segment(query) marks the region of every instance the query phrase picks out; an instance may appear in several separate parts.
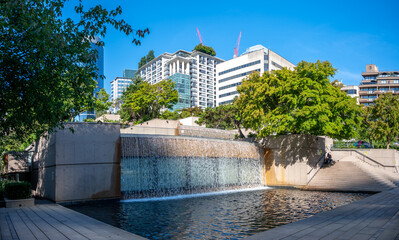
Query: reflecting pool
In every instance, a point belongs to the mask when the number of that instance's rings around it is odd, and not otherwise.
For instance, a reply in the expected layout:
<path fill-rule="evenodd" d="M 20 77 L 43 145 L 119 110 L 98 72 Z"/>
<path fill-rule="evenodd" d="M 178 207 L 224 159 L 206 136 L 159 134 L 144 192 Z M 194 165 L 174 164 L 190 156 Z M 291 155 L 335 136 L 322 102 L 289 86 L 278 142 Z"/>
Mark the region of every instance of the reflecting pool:
<path fill-rule="evenodd" d="M 72 209 L 117 227 L 150 239 L 238 239 L 285 224 L 309 217 L 318 213 L 332 209 L 367 197 L 370 194 L 354 193 L 304 191 L 289 189 L 271 188 L 262 190 L 246 191 L 225 194 L 166 200 L 129 202 L 99 202 L 82 205 L 67 206 Z"/>

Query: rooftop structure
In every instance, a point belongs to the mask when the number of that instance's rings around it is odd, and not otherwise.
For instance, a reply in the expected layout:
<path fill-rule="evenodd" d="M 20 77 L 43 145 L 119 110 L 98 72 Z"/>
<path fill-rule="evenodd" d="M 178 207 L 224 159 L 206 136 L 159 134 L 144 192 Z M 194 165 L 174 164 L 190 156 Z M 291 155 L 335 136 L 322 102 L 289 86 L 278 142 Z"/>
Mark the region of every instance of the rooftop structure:
<path fill-rule="evenodd" d="M 239 95 L 236 87 L 241 84 L 242 79 L 249 75 L 251 72 L 258 72 L 263 73 L 266 71 L 278 70 L 284 68 L 292 69 L 296 66 L 269 49 L 261 45 L 257 45 L 247 49 L 242 55 L 217 65 L 216 78 L 217 82 L 216 86 L 217 90 L 216 103 L 217 106 L 233 102 L 234 98 Z"/>
<path fill-rule="evenodd" d="M 344 85 L 341 89 L 341 91 L 345 92 L 347 95 L 353 98 L 357 98 L 357 104 L 359 104 L 359 87 L 355 85 Z"/>
<path fill-rule="evenodd" d="M 137 73 L 143 80 L 151 84 L 155 84 L 164 79 L 170 79 L 176 83 L 176 88 L 179 93 L 179 101 L 173 110 L 191 107 L 202 107 L 200 108 L 213 107 L 216 105 L 216 65 L 224 61 L 221 59 L 201 52 L 195 51 L 191 52 L 182 50 L 179 50 L 174 53 L 165 53 L 160 55 L 143 66 L 138 69 Z"/>
<path fill-rule="evenodd" d="M 373 104 L 373 101 L 381 95 L 385 93 L 390 92 L 394 94 L 399 94 L 399 71 L 379 71 L 377 66 L 373 64 L 369 64 L 371 65 L 366 65 L 366 72 L 362 72 L 363 79 L 361 82 L 359 87 L 360 103 L 366 106 Z"/>

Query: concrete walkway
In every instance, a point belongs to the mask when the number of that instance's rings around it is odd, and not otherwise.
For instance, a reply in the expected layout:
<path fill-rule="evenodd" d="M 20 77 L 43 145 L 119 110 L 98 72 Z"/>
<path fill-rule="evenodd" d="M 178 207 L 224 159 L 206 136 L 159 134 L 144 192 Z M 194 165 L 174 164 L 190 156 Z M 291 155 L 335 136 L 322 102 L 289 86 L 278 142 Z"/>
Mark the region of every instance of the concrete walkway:
<path fill-rule="evenodd" d="M 99 221 L 79 213 L 59 205 L 55 204 L 40 204 L 33 207 L 25 208 L 0 208 L 0 239 L 4 240 L 13 239 L 29 240 L 40 239 L 54 239 L 59 240 L 74 239 L 97 239 L 101 240 L 146 239 L 141 237 Z"/>
<path fill-rule="evenodd" d="M 379 193 L 345 206 L 339 207 L 330 211 L 318 214 L 312 217 L 256 234 L 246 239 L 249 240 L 262 239 L 304 239 L 308 240 L 315 239 L 385 239 L 390 240 L 394 239 L 399 240 L 399 187 L 392 190 Z"/>

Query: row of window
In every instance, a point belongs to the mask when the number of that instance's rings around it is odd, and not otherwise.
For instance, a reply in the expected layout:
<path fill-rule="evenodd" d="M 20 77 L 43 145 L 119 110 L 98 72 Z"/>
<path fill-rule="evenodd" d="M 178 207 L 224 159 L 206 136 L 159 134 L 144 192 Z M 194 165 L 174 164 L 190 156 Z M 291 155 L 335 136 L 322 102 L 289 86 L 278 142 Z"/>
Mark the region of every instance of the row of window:
<path fill-rule="evenodd" d="M 344 92 L 346 92 L 348 94 L 357 94 L 357 90 L 355 89 L 351 89 L 347 90 L 344 90 Z"/>
<path fill-rule="evenodd" d="M 242 65 L 229 69 L 219 73 L 219 76 L 230 72 L 238 70 L 244 68 L 255 65 L 260 63 L 260 60 L 252 62 L 251 62 L 247 64 Z"/>
<path fill-rule="evenodd" d="M 260 72 L 260 69 L 257 69 L 243 73 L 239 74 L 229 77 L 222 79 L 219 80 L 219 84 L 220 83 L 231 80 L 232 79 L 233 79 L 246 76 L 254 72 Z"/>
<path fill-rule="evenodd" d="M 221 105 L 228 104 L 233 102 L 233 100 L 227 100 L 229 101 L 224 101 L 219 103 L 219 105 Z"/>
<path fill-rule="evenodd" d="M 284 68 L 282 66 L 273 61 L 272 60 L 272 65 L 273 65 L 278 68 L 280 69 Z"/>
<path fill-rule="evenodd" d="M 242 82 L 238 82 L 236 83 L 235 83 L 221 87 L 220 86 L 219 90 L 222 90 L 237 86 L 242 84 Z"/>
<path fill-rule="evenodd" d="M 233 95 L 238 94 L 238 91 L 234 91 L 232 92 L 231 92 L 219 95 L 219 98 L 223 98 L 224 97 Z"/>

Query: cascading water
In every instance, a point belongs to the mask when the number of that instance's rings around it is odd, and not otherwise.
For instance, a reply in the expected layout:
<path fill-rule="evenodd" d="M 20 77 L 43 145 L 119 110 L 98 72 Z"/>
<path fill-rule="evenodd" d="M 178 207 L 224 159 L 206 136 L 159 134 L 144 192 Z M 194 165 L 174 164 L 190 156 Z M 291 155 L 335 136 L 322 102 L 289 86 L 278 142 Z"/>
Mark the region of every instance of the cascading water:
<path fill-rule="evenodd" d="M 172 196 L 182 194 L 190 194 L 244 188 L 257 187 L 262 185 L 261 178 L 262 160 L 263 156 L 262 149 L 253 144 L 244 142 L 196 138 L 138 135 L 122 135 L 121 140 L 122 147 L 121 170 L 121 190 L 123 199 L 130 199 Z"/>

